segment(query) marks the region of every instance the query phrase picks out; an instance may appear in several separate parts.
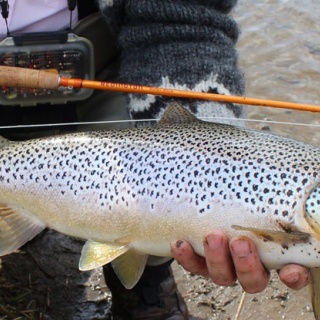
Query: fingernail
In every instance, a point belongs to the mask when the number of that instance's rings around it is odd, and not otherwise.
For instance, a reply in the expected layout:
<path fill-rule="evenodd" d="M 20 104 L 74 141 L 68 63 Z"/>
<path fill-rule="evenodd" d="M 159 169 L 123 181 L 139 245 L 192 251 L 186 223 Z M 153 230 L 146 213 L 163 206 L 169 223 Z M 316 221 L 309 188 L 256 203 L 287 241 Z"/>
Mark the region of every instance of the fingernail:
<path fill-rule="evenodd" d="M 210 235 L 206 237 L 206 241 L 211 251 L 214 251 L 218 249 L 222 246 L 222 237 L 219 235 Z"/>
<path fill-rule="evenodd" d="M 241 239 L 237 240 L 236 239 L 233 243 L 232 241 L 231 248 L 232 250 L 235 255 L 240 258 L 244 258 L 248 256 L 251 252 L 251 250 L 249 242 L 245 240 Z"/>
<path fill-rule="evenodd" d="M 184 242 L 182 240 L 178 240 L 179 241 L 176 241 L 175 246 L 177 249 L 181 249 L 180 248 L 183 244 Z"/>

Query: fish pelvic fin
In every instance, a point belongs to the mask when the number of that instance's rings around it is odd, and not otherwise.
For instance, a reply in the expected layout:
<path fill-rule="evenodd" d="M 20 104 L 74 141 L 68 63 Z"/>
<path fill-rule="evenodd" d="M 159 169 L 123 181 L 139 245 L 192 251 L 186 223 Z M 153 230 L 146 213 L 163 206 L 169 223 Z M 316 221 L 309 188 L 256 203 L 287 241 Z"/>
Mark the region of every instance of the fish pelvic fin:
<path fill-rule="evenodd" d="M 45 229 L 45 225 L 39 223 L 34 221 L 2 203 L 0 203 L 0 256 L 12 253 L 18 249 L 27 242 L 36 236 L 40 232 Z"/>
<path fill-rule="evenodd" d="M 120 244 L 112 243 L 102 243 L 91 240 L 88 240 L 85 244 L 82 249 L 81 255 L 79 263 L 79 269 L 82 271 L 86 271 L 94 269 L 102 266 L 112 261 L 129 250 L 129 246 Z"/>
<path fill-rule="evenodd" d="M 176 102 L 173 102 L 168 106 L 160 120 L 158 124 L 160 127 L 165 126 L 184 123 L 196 122 L 200 122 L 200 120 L 180 104 Z"/>
<path fill-rule="evenodd" d="M 316 320 L 320 320 L 320 268 L 312 268 L 311 270 L 310 268 L 311 278 L 311 291 L 312 303 L 314 315 Z"/>
<path fill-rule="evenodd" d="M 271 241 L 279 244 L 280 245 L 284 246 L 295 243 L 307 242 L 310 236 L 310 234 L 298 231 L 294 231 L 288 232 L 271 230 L 254 228 L 250 227 L 246 227 L 235 225 L 231 227 L 236 230 L 244 231 L 248 231 L 262 238 L 267 241 Z"/>
<path fill-rule="evenodd" d="M 112 266 L 117 276 L 126 289 L 132 289 L 137 283 L 141 277 L 147 263 L 148 255 L 140 254 L 133 250 L 130 250 L 123 255 L 112 261 Z"/>

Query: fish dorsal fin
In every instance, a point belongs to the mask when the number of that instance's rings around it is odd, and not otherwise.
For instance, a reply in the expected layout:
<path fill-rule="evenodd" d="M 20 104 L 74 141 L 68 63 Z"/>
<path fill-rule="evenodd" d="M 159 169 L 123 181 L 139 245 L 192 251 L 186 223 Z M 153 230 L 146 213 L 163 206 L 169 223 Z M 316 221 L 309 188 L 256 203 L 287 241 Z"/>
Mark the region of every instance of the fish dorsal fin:
<path fill-rule="evenodd" d="M 0 256 L 12 253 L 18 249 L 27 242 L 36 236 L 40 232 L 45 229 L 45 225 L 44 225 L 39 222 L 34 221 L 26 216 L 11 208 L 4 204 L 0 203 Z"/>
<path fill-rule="evenodd" d="M 159 126 L 165 126 L 177 124 L 195 122 L 199 122 L 200 120 L 181 105 L 176 102 L 172 102 L 167 108 L 164 113 L 159 122 Z"/>
<path fill-rule="evenodd" d="M 293 231 L 289 233 L 288 232 L 271 230 L 239 226 L 237 225 L 233 225 L 232 228 L 236 230 L 244 231 L 248 231 L 268 241 L 271 241 L 277 243 L 282 246 L 292 244 L 294 243 L 307 242 L 310 236 L 310 234 L 299 231 Z"/>
<path fill-rule="evenodd" d="M 133 250 L 130 250 L 124 254 L 125 255 L 120 256 L 112 262 L 112 266 L 116 274 L 123 285 L 128 289 L 132 289 L 136 285 L 140 278 L 145 268 L 146 263 L 148 258 L 148 255 L 138 253 Z"/>
<path fill-rule="evenodd" d="M 320 320 L 320 268 L 312 268 L 311 270 L 310 268 L 311 280 L 311 288 L 312 302 L 314 315 L 316 320 Z"/>
<path fill-rule="evenodd" d="M 0 149 L 8 145 L 8 144 L 12 143 L 12 142 L 1 136 L 0 137 Z"/>
<path fill-rule="evenodd" d="M 86 271 L 94 269 L 102 266 L 112 261 L 121 255 L 128 251 L 129 247 L 126 245 L 121 245 L 113 243 L 102 243 L 91 240 L 88 240 L 85 244 L 82 249 L 81 255 L 79 263 L 79 269 L 82 271 Z"/>

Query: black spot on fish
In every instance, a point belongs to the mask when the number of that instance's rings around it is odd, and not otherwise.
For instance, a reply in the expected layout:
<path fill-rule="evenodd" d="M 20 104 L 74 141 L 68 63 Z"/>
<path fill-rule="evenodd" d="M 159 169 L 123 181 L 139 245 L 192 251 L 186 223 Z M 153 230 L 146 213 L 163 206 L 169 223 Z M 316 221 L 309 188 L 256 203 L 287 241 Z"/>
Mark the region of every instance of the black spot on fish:
<path fill-rule="evenodd" d="M 289 214 L 290 213 L 286 210 L 285 209 L 282 213 L 283 218 L 284 217 L 287 217 Z"/>
<path fill-rule="evenodd" d="M 291 190 L 290 189 L 287 193 L 287 196 L 292 196 L 293 195 L 293 191 Z"/>

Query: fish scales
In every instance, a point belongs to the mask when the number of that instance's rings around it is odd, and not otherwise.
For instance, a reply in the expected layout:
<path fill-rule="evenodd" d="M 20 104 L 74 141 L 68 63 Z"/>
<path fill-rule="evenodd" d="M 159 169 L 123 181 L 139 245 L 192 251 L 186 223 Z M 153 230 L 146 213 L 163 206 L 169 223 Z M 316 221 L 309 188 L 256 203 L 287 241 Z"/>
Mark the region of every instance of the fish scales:
<path fill-rule="evenodd" d="M 15 250 L 47 226 L 68 235 L 88 240 L 83 250 L 79 268 L 86 270 L 113 261 L 115 268 L 121 269 L 121 257 L 130 257 L 139 272 L 134 271 L 127 277 L 118 272 L 120 279 L 128 288 L 134 286 L 142 271 L 146 261 L 142 256 L 151 255 L 171 257 L 170 244 L 173 240 L 182 239 L 189 241 L 197 253 L 203 255 L 203 237 L 213 229 L 223 229 L 229 236 L 246 235 L 255 241 L 262 260 L 267 268 L 277 268 L 287 263 L 299 263 L 312 267 L 320 267 L 319 223 L 317 217 L 320 206 L 320 181 L 319 166 L 320 151 L 316 147 L 283 137 L 232 126 L 198 121 L 186 111 L 175 106 L 181 114 L 177 117 L 172 107 L 166 111 L 163 122 L 153 127 L 80 133 L 20 142 L 4 142 L 5 146 L 0 151 L 0 255 L 7 254 Z"/>
<path fill-rule="evenodd" d="M 0 156 L 0 180 L 3 188 L 7 190 L 0 195 L 0 201 L 5 202 L 11 196 L 15 202 L 18 197 L 29 198 L 33 211 L 36 203 L 38 218 L 46 210 L 48 217 L 48 226 L 59 230 L 61 221 L 56 212 L 63 212 L 62 221 L 69 220 L 72 224 L 76 219 L 79 227 L 92 224 L 92 229 L 105 221 L 109 230 L 111 221 L 121 229 L 126 225 L 135 224 L 135 230 L 127 230 L 123 233 L 134 241 L 134 232 L 138 227 L 140 235 L 146 234 L 152 223 L 156 229 L 163 225 L 162 241 L 174 240 L 178 236 L 186 236 L 181 232 L 172 228 L 183 225 L 183 220 L 194 221 L 202 218 L 205 224 L 199 223 L 197 232 L 207 232 L 214 227 L 226 228 L 226 213 L 244 207 L 247 215 L 245 222 L 241 217 L 232 224 L 242 224 L 253 218 L 255 224 L 261 225 L 261 216 L 270 217 L 271 212 L 281 231 L 281 222 L 292 224 L 297 211 L 302 209 L 300 199 L 304 199 L 319 180 L 315 161 L 319 156 L 318 149 L 279 137 L 224 125 L 215 125 L 214 131 L 210 123 L 192 123 L 160 128 L 154 127 L 143 129 L 87 133 L 41 140 L 22 142 L 3 149 Z M 88 234 L 96 240 L 111 241 L 103 227 L 100 234 L 95 231 Z M 47 199 L 44 207 L 38 202 L 41 198 Z M 172 220 L 174 216 L 178 225 L 173 227 Z M 185 226 L 189 233 L 194 227 Z M 170 254 L 168 245 L 165 254 Z M 267 228 L 267 223 L 263 220 L 263 226 Z M 73 236 L 79 236 L 76 229 Z M 180 203 L 183 210 L 179 210 Z M 218 204 L 222 208 L 217 210 Z M 167 224 L 171 225 L 167 231 Z"/>

